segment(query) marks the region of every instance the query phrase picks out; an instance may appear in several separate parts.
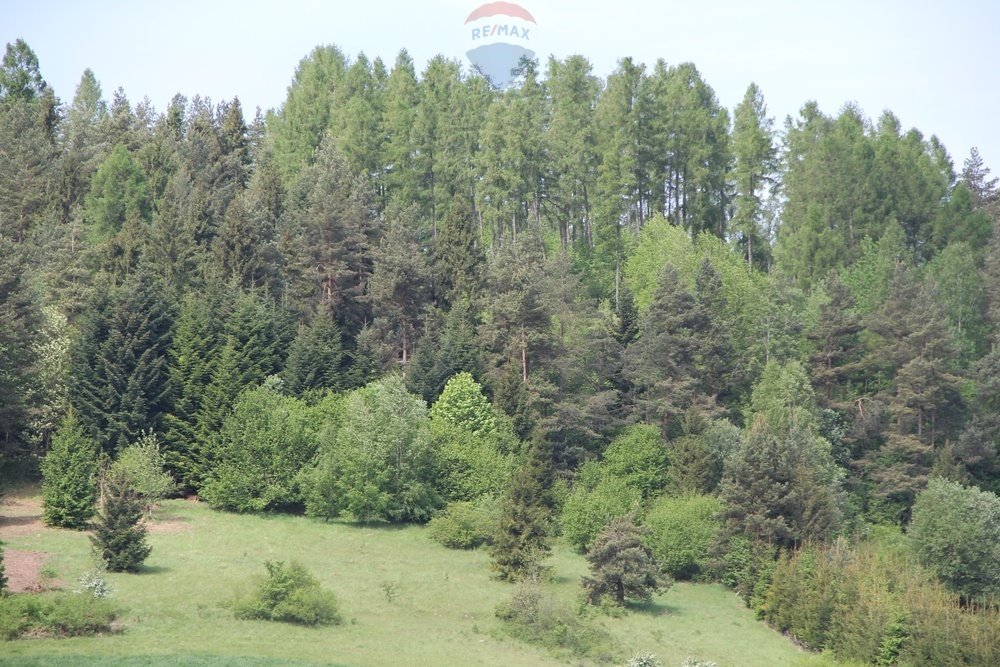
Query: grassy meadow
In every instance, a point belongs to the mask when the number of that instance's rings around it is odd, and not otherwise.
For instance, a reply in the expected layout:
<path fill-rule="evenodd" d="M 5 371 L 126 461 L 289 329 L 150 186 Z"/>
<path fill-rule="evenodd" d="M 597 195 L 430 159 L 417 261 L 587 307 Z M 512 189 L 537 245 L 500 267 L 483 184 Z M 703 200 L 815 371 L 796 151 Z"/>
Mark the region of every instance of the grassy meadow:
<path fill-rule="evenodd" d="M 369 526 L 341 523 L 325 523 L 295 516 L 254 516 L 219 513 L 200 503 L 172 499 L 156 511 L 150 538 L 153 550 L 141 574 L 110 574 L 113 598 L 124 610 L 122 632 L 107 636 L 55 639 L 24 639 L 0 644 L 0 665 L 251 665 L 521 665 L 586 664 L 507 637 L 494 615 L 495 605 L 509 596 L 512 586 L 490 579 L 486 551 L 452 551 L 439 546 L 421 526 Z M 598 616 L 595 621 L 613 637 L 617 665 L 639 652 L 654 652 L 667 667 L 679 666 L 687 656 L 698 656 L 724 667 L 832 664 L 797 648 L 791 641 L 758 622 L 733 593 L 718 585 L 676 584 L 647 607 L 630 609 L 622 618 Z M 264 560 L 299 560 L 337 595 L 344 619 L 343 625 L 316 629 L 277 623 L 235 620 L 226 605 L 236 592 L 249 588 L 252 576 L 264 573 Z M 74 589 L 78 575 L 91 567 L 90 545 L 86 533 L 41 527 L 30 520 L 38 512 L 37 489 L 26 487 L 8 491 L 0 508 L 0 535 L 9 549 L 47 552 L 46 572 L 60 580 L 64 589 Z M 561 543 L 548 563 L 555 568 L 554 594 L 574 605 L 586 561 Z M 19 531 L 2 530 L 16 524 Z"/>

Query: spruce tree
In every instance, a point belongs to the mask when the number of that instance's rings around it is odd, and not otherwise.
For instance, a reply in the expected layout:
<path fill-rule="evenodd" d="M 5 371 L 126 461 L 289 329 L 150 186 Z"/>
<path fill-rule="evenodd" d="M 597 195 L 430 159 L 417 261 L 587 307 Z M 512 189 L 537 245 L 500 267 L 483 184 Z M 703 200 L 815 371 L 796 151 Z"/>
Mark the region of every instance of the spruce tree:
<path fill-rule="evenodd" d="M 330 313 L 321 307 L 315 313 L 308 324 L 300 326 L 298 332 L 289 349 L 287 360 L 281 376 L 285 383 L 285 389 L 298 397 L 311 390 L 329 390 L 338 391 L 346 387 L 343 368 L 344 354 L 340 332 Z"/>
<path fill-rule="evenodd" d="M 618 606 L 624 606 L 626 599 L 648 602 L 654 594 L 662 591 L 669 585 L 660 573 L 660 569 L 650 549 L 644 542 L 644 531 L 637 525 L 635 513 L 613 519 L 598 535 L 586 555 L 593 576 L 583 578 L 582 584 L 587 593 L 588 601 L 592 604 L 599 604 L 602 597 L 609 596 Z"/>
<path fill-rule="evenodd" d="M 70 411 L 61 424 L 53 439 L 51 449 L 41 462 L 43 506 L 43 519 L 48 525 L 68 528 L 83 529 L 94 514 L 98 488 L 97 483 L 98 461 L 97 447 L 91 438 L 85 433 L 74 412 Z"/>
<path fill-rule="evenodd" d="M 541 444 L 536 442 L 526 464 L 519 469 L 511 481 L 502 501 L 501 514 L 490 549 L 493 569 L 500 580 L 517 581 L 537 570 L 551 549 L 548 543 L 552 513 L 550 453 Z"/>
<path fill-rule="evenodd" d="M 646 421 L 659 423 L 665 436 L 680 434 L 680 417 L 694 406 L 710 412 L 715 408 L 713 399 L 705 394 L 700 385 L 696 367 L 709 323 L 703 308 L 689 291 L 682 285 L 674 268 L 668 265 L 663 272 L 652 303 L 641 321 L 639 338 L 628 349 L 626 359 L 626 375 L 634 388 L 635 400 L 640 416 Z"/>
<path fill-rule="evenodd" d="M 168 353 L 168 371 L 170 390 L 169 407 L 163 418 L 165 448 L 164 453 L 168 466 L 180 481 L 185 490 L 193 491 L 199 483 L 202 452 L 198 420 L 206 390 L 211 381 L 213 358 L 220 353 L 220 323 L 212 314 L 210 300 L 203 294 L 191 294 L 183 303 Z"/>
<path fill-rule="evenodd" d="M 95 525 L 91 540 L 96 557 L 104 563 L 110 572 L 136 572 L 152 550 L 146 541 L 147 530 L 143 522 L 144 504 L 140 494 L 130 487 L 126 477 L 112 474 L 106 476 L 102 486 L 103 506 Z"/>
<path fill-rule="evenodd" d="M 32 376 L 36 369 L 37 353 L 32 342 L 41 323 L 34 297 L 28 287 L 25 257 L 23 246 L 15 245 L 0 234 L 0 332 L 0 453 L 7 453 L 26 444 L 26 432 L 30 416 L 29 403 L 25 400 L 34 381 Z"/>

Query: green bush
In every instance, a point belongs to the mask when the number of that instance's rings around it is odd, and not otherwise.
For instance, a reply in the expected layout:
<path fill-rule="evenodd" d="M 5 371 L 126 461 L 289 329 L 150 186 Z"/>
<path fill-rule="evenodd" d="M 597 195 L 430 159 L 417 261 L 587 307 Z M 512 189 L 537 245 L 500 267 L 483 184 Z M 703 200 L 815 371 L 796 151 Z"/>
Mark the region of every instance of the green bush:
<path fill-rule="evenodd" d="M 969 599 L 991 600 L 1000 597 L 1000 499 L 997 495 L 974 488 L 967 488 L 957 483 L 941 478 L 934 478 L 916 499 L 909 534 L 918 558 L 956 591 Z"/>
<path fill-rule="evenodd" d="M 507 486 L 517 466 L 517 457 L 510 452 L 516 449 L 516 439 L 513 434 L 500 431 L 473 432 L 443 419 L 433 419 L 429 428 L 433 446 L 440 460 L 441 477 L 440 484 L 444 495 L 451 500 L 474 500 L 486 494 L 499 496 Z"/>
<path fill-rule="evenodd" d="M 235 618 L 243 620 L 268 620 L 312 626 L 323 625 L 337 625 L 342 621 L 334 594 L 321 588 L 318 580 L 301 565 L 293 561 L 286 566 L 283 562 L 267 561 L 265 565 L 268 575 L 258 580 L 256 590 L 246 596 L 237 599 L 233 605 Z"/>
<path fill-rule="evenodd" d="M 148 513 L 155 504 L 171 495 L 176 489 L 176 485 L 171 476 L 164 471 L 165 461 L 155 434 L 147 433 L 134 444 L 128 446 L 119 453 L 110 470 L 110 474 L 123 479 L 141 498 Z"/>
<path fill-rule="evenodd" d="M 239 512 L 257 512 L 294 506 L 301 502 L 298 474 L 316 454 L 319 427 L 315 411 L 302 400 L 282 394 L 275 380 L 270 380 L 262 386 L 242 392 L 234 405 L 232 412 L 225 420 L 218 436 L 218 462 L 209 474 L 201 494 L 210 504 L 221 509 Z"/>
<path fill-rule="evenodd" d="M 717 497 L 704 495 L 680 498 L 662 497 L 656 501 L 646 517 L 645 524 L 648 530 L 647 541 L 654 555 L 671 577 L 684 580 L 704 577 L 708 573 L 710 553 L 722 525 L 720 516 L 723 506 Z"/>
<path fill-rule="evenodd" d="M 449 504 L 443 513 L 433 518 L 427 526 L 432 538 L 444 546 L 453 549 L 472 549 L 490 542 L 495 531 L 499 515 L 499 502 L 491 496 L 476 502 L 460 501 Z"/>
<path fill-rule="evenodd" d="M 604 454 L 602 464 L 605 478 L 614 477 L 621 480 L 628 486 L 640 492 L 644 498 L 650 498 L 663 489 L 667 481 L 668 453 L 658 427 L 647 425 L 635 425 L 627 429 L 609 445 Z"/>
<path fill-rule="evenodd" d="M 578 476 L 577 481 L 564 504 L 561 522 L 564 538 L 579 551 L 586 550 L 599 533 L 615 518 L 627 514 L 638 506 L 641 501 L 641 491 L 630 485 L 627 478 L 613 475 L 605 475 L 602 467 L 591 463 L 584 466 Z"/>
<path fill-rule="evenodd" d="M 439 479 L 438 461 L 431 440 L 426 407 L 421 399 L 407 392 L 402 380 L 396 377 L 387 377 L 348 394 L 343 401 L 343 420 L 338 430 L 324 430 L 315 464 L 300 475 L 306 513 L 311 516 L 327 519 L 346 514 L 359 521 L 426 521 L 443 504 L 437 490 Z"/>
<path fill-rule="evenodd" d="M 579 658 L 588 657 L 607 662 L 612 652 L 612 640 L 606 631 L 589 623 L 568 607 L 556 600 L 537 578 L 530 577 L 518 582 L 509 600 L 496 607 L 496 616 L 503 621 L 503 631 L 515 639 L 542 646 L 558 654 L 567 654 Z"/>
<path fill-rule="evenodd" d="M 25 634 L 61 637 L 90 635 L 110 631 L 117 614 L 116 608 L 108 600 L 74 593 L 36 594 L 13 595 L 0 597 L 0 638 L 7 640 L 15 639 Z"/>

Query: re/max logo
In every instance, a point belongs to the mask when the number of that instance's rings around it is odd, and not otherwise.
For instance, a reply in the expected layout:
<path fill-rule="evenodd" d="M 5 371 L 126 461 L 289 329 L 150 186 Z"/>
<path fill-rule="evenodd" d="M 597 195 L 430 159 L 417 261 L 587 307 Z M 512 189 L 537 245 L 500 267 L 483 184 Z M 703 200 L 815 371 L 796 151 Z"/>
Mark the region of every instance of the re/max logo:
<path fill-rule="evenodd" d="M 521 28 L 515 25 L 498 24 L 477 27 L 472 29 L 472 39 L 475 40 L 498 36 L 503 36 L 518 37 L 525 40 L 529 39 L 529 28 Z"/>

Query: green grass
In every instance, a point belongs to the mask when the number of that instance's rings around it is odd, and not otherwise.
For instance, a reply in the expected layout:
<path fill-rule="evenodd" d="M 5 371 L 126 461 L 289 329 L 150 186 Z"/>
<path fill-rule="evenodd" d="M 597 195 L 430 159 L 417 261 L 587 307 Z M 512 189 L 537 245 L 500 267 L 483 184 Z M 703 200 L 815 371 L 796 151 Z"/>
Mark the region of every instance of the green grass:
<path fill-rule="evenodd" d="M 560 662 L 545 650 L 505 638 L 494 615 L 495 605 L 509 595 L 511 586 L 490 579 L 486 552 L 449 551 L 432 541 L 423 527 L 374 527 L 320 522 L 293 516 L 244 516 L 216 512 L 201 504 L 169 500 L 156 515 L 181 530 L 150 535 L 153 550 L 142 573 L 135 575 L 109 575 L 114 600 L 125 609 L 123 633 L 89 638 L 17 640 L 0 645 L 0 665 L 251 665 L 552 665 Z M 610 632 L 620 650 L 620 662 L 639 651 L 651 651 L 670 667 L 692 654 L 718 663 L 719 667 L 833 664 L 805 653 L 755 619 L 734 594 L 721 586 L 677 584 L 647 607 L 632 609 L 622 618 L 599 617 L 596 621 Z M 345 622 L 337 627 L 309 628 L 269 622 L 235 620 L 226 605 L 236 592 L 248 588 L 252 576 L 264 573 L 264 560 L 299 560 L 337 595 Z M 39 550 L 52 554 L 49 563 L 69 590 L 74 588 L 77 576 L 92 565 L 86 533 L 47 529 L 6 539 L 7 548 Z M 554 594 L 575 605 L 579 579 L 587 571 L 584 558 L 558 545 L 550 562 L 555 568 Z M 396 587 L 392 602 L 386 598 L 386 585 Z"/>

